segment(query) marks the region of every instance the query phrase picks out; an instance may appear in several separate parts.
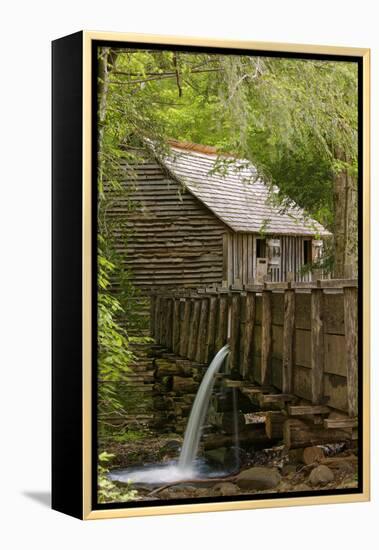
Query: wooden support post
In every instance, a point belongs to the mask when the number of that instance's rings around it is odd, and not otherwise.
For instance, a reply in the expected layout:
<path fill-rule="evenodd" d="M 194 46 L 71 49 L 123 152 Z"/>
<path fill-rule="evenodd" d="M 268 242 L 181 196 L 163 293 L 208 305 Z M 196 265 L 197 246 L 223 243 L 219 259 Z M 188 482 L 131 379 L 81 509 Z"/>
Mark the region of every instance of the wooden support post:
<path fill-rule="evenodd" d="M 165 298 L 161 295 L 159 302 L 158 326 L 157 340 L 160 345 L 163 345 L 164 319 L 163 320 L 164 314 L 164 306 Z"/>
<path fill-rule="evenodd" d="M 200 363 L 206 363 L 206 348 L 207 336 L 208 322 L 209 300 L 208 296 L 201 299 L 200 312 L 198 332 L 197 340 L 197 344 L 195 352 L 195 360 Z"/>
<path fill-rule="evenodd" d="M 160 296 L 156 295 L 155 301 L 154 320 L 154 338 L 157 343 L 159 343 L 159 326 L 160 306 Z"/>
<path fill-rule="evenodd" d="M 262 331 L 261 354 L 261 383 L 264 385 L 269 384 L 271 372 L 270 371 L 272 341 L 272 322 L 271 299 L 271 291 L 265 289 L 262 293 Z"/>
<path fill-rule="evenodd" d="M 344 290 L 344 318 L 345 332 L 346 354 L 347 387 L 348 409 L 349 416 L 354 417 L 358 415 L 358 292 L 357 288 L 347 286 Z"/>
<path fill-rule="evenodd" d="M 255 294 L 251 292 L 247 292 L 246 296 L 241 296 L 241 316 L 240 339 L 240 373 L 244 379 L 246 378 L 252 361 L 253 341 L 255 310 Z"/>
<path fill-rule="evenodd" d="M 191 311 L 191 303 L 189 299 L 184 299 L 183 307 L 181 313 L 180 341 L 179 350 L 179 354 L 183 357 L 187 357 L 188 352 L 189 334 L 190 321 Z"/>
<path fill-rule="evenodd" d="M 188 350 L 187 357 L 192 360 L 195 360 L 196 355 L 197 341 L 198 332 L 199 326 L 201 301 L 197 298 L 191 299 L 192 305 L 192 310 L 190 322 L 189 333 L 189 337 Z"/>
<path fill-rule="evenodd" d="M 323 290 L 319 288 L 311 290 L 311 380 L 312 402 L 314 404 L 322 404 L 324 393 L 323 383 L 324 371 L 324 343 L 323 320 Z"/>
<path fill-rule="evenodd" d="M 298 448 L 337 442 L 348 441 L 352 440 L 352 435 L 351 430 L 335 429 L 328 429 L 321 426 L 317 426 L 295 419 L 289 419 L 284 422 L 283 437 L 285 447 L 289 449 L 294 448 Z"/>
<path fill-rule="evenodd" d="M 216 329 L 217 313 L 217 309 L 218 301 L 216 296 L 210 296 L 209 301 L 209 310 L 208 319 L 207 336 L 205 354 L 205 362 L 208 363 L 210 362 L 215 353 L 215 345 Z"/>
<path fill-rule="evenodd" d="M 150 335 L 153 339 L 155 335 L 155 311 L 156 299 L 156 295 L 152 294 L 150 296 Z"/>
<path fill-rule="evenodd" d="M 173 301 L 172 334 L 172 349 L 175 354 L 179 354 L 180 342 L 180 302 L 178 298 L 174 298 Z"/>
<path fill-rule="evenodd" d="M 265 431 L 267 436 L 271 439 L 283 439 L 283 429 L 284 423 L 286 419 L 286 415 L 279 411 L 268 411 L 265 416 L 266 420 L 265 421 Z"/>
<path fill-rule="evenodd" d="M 227 333 L 228 311 L 228 298 L 227 294 L 220 294 L 218 298 L 218 309 L 217 324 L 215 345 L 216 349 L 215 351 L 218 352 L 227 342 Z"/>
<path fill-rule="evenodd" d="M 230 370 L 237 369 L 239 370 L 239 361 L 240 339 L 240 316 L 241 304 L 240 299 L 241 297 L 239 293 L 233 293 L 230 298 L 231 302 L 231 316 L 230 339 L 230 347 L 231 351 L 230 353 L 229 364 Z"/>
<path fill-rule="evenodd" d="M 173 318 L 172 320 L 173 312 L 173 302 L 172 298 L 166 298 L 165 301 L 164 324 L 164 344 L 167 348 L 172 349 L 172 334 Z"/>
<path fill-rule="evenodd" d="M 291 289 L 289 290 L 285 290 L 284 295 L 284 315 L 283 338 L 282 376 L 282 389 L 283 393 L 292 393 L 293 389 L 293 376 L 294 354 L 295 319 L 295 291 Z"/>

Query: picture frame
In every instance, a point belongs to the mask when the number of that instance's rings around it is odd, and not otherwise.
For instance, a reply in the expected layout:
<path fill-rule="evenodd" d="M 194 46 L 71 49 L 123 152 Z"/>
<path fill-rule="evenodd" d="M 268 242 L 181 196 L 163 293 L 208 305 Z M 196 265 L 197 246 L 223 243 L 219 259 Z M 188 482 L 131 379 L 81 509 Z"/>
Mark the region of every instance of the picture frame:
<path fill-rule="evenodd" d="M 52 190 L 53 235 L 52 388 L 52 508 L 80 519 L 94 519 L 351 502 L 368 501 L 370 492 L 370 399 L 369 376 L 370 309 L 370 49 L 362 48 L 235 41 L 213 39 L 83 31 L 53 41 L 52 50 Z M 248 324 L 246 309 L 242 321 L 233 321 L 233 315 L 241 315 L 242 301 L 250 291 L 255 307 L 261 307 L 260 386 L 276 387 L 274 394 L 256 388 L 257 382 L 241 374 L 242 350 L 238 365 L 239 375 L 224 382 L 234 396 L 234 388 L 245 388 L 245 394 L 259 393 L 259 403 L 282 403 L 276 411 L 285 411 L 286 431 L 302 430 L 301 421 L 315 425 L 294 448 L 301 449 L 334 440 L 339 443 L 338 432 L 350 433 L 346 463 L 354 458 L 356 485 L 339 488 L 319 486 L 296 490 L 239 492 L 223 494 L 169 496 L 166 500 L 147 498 L 99 503 L 99 434 L 98 323 L 98 214 L 99 131 L 107 122 L 99 122 L 99 48 L 144 51 L 251 57 L 293 60 L 355 63 L 357 70 L 357 228 L 358 250 L 357 276 L 307 278 L 299 266 L 300 279 L 296 279 L 295 269 L 283 260 L 290 255 L 290 240 L 285 241 L 285 232 L 262 229 L 262 219 L 251 243 L 255 263 L 250 280 L 248 268 L 243 273 L 244 255 L 249 259 L 249 239 L 235 236 L 234 246 L 223 236 L 224 263 L 220 283 L 205 279 L 197 295 L 173 285 L 160 294 L 155 284 L 149 295 L 151 332 L 155 343 L 172 355 L 176 324 L 188 301 L 196 318 L 193 323 L 201 325 L 203 292 L 207 297 L 206 319 L 210 319 L 210 297 L 220 301 L 227 295 L 225 319 L 226 340 L 232 348 L 230 362 L 233 370 L 234 345 L 243 346 L 239 336 Z M 169 145 L 179 153 L 179 161 L 164 163 L 165 176 L 174 179 L 185 172 L 187 159 L 219 158 L 212 147 L 196 148 L 177 140 Z M 308 370 L 310 397 L 294 386 L 296 366 L 295 332 L 308 330 L 304 353 L 310 356 Z M 231 193 L 224 215 L 212 196 L 218 189 L 200 191 L 188 182 L 189 193 L 234 232 L 232 217 L 227 211 L 234 199 Z M 273 346 L 278 345 L 273 332 L 276 298 L 283 315 L 281 323 L 280 382 L 273 384 Z M 303 231 L 299 249 L 304 265 L 308 256 L 315 261 L 322 231 L 318 227 L 305 240 Z M 326 324 L 328 294 L 336 295 L 336 306 L 342 317 L 343 330 L 327 331 Z M 314 319 L 308 328 L 298 328 L 294 304 L 303 291 L 308 293 L 306 314 Z M 186 354 L 175 353 L 180 359 L 208 366 L 211 356 L 201 351 L 199 340 L 193 340 L 194 353 L 189 360 L 188 341 Z M 343 344 L 343 375 L 327 365 L 329 349 Z M 262 259 L 263 279 L 258 279 L 258 259 Z M 267 262 L 272 275 L 277 268 L 277 278 L 267 279 Z M 178 94 L 182 93 L 180 78 L 176 71 Z M 170 313 L 160 305 L 170 299 Z M 215 261 L 213 257 L 203 270 L 208 272 Z M 313 461 L 292 472 L 305 471 Z M 236 235 L 245 233 L 242 225 L 235 230 Z M 151 279 L 152 268 L 145 266 L 145 272 Z M 116 475 L 105 479 L 120 482 Z M 319 435 L 329 429 L 326 440 Z M 212 175 L 212 168 L 201 174 Z M 322 464 L 334 464 L 332 458 Z M 154 148 L 147 135 L 147 145 Z M 175 303 L 179 317 L 175 318 Z M 265 252 L 256 252 L 264 246 Z"/>

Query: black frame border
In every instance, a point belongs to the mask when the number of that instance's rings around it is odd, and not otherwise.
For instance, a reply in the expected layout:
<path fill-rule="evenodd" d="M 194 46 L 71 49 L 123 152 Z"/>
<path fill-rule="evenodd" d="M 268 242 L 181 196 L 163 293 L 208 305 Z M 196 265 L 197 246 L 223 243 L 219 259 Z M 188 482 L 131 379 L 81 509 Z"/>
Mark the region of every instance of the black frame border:
<path fill-rule="evenodd" d="M 199 46 L 187 46 L 176 44 L 146 43 L 141 42 L 105 40 L 95 39 L 91 43 L 92 55 L 91 86 L 92 90 L 92 160 L 92 212 L 97 213 L 97 112 L 98 108 L 97 95 L 97 53 L 99 47 L 109 46 L 109 47 L 174 51 L 193 53 L 214 53 L 228 55 L 256 55 L 268 57 L 329 61 L 341 61 L 357 63 L 358 69 L 358 211 L 359 215 L 358 226 L 358 261 L 359 265 L 358 310 L 359 319 L 358 342 L 359 369 L 358 374 L 358 405 L 359 409 L 358 438 L 359 453 L 358 468 L 358 488 L 280 493 L 267 493 L 259 495 L 242 495 L 226 497 L 208 497 L 151 501 L 101 504 L 97 503 L 97 450 L 98 446 L 97 433 L 97 260 L 97 217 L 92 215 L 92 333 L 91 337 L 92 345 L 92 484 L 92 510 L 128 509 L 154 507 L 163 505 L 168 507 L 189 504 L 199 504 L 217 502 L 255 501 L 303 497 L 310 497 L 352 494 L 361 494 L 363 490 L 363 358 L 363 256 L 363 57 L 331 54 L 305 53 L 238 48 Z"/>

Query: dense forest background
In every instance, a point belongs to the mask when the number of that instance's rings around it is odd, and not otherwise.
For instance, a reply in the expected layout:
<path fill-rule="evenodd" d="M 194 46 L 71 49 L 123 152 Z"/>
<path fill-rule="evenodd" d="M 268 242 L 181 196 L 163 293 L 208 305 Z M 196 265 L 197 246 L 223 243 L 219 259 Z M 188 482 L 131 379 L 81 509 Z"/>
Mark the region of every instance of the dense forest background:
<path fill-rule="evenodd" d="M 279 187 L 280 193 L 272 196 L 284 209 L 292 199 L 334 234 L 323 259 L 323 268 L 329 270 L 333 277 L 356 276 L 357 256 L 358 90 L 358 68 L 356 62 L 314 60 L 149 50 L 101 48 L 98 53 L 98 176 L 99 202 L 98 209 L 99 231 L 98 244 L 99 288 L 98 316 L 99 376 L 102 380 L 115 381 L 127 372 L 133 356 L 130 344 L 132 339 L 119 323 L 120 315 L 133 316 L 130 297 L 137 292 L 130 281 L 129 275 L 120 269 L 121 260 L 113 247 L 110 220 L 106 217 L 108 196 L 104 191 L 105 186 L 120 190 L 122 166 L 135 160 L 130 148 L 149 143 L 161 154 L 167 153 L 167 139 L 174 139 L 215 146 L 220 151 L 251 161 L 268 184 Z M 123 413 L 112 384 L 100 384 L 99 389 L 99 411 L 106 416 L 112 410 Z M 112 276 L 121 280 L 121 291 L 116 297 L 110 290 Z M 107 426 L 99 428 L 104 437 L 107 432 Z M 224 161 L 220 161 L 217 170 L 222 170 Z"/>

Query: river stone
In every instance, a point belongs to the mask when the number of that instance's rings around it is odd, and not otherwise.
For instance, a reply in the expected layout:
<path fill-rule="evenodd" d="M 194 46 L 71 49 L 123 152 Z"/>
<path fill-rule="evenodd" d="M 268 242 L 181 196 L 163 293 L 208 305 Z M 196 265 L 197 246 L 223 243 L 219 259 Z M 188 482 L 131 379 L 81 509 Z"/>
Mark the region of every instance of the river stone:
<path fill-rule="evenodd" d="M 318 485 L 326 485 L 334 480 L 334 475 L 331 469 L 324 465 L 320 465 L 312 470 L 309 477 L 309 481 L 313 486 Z"/>
<path fill-rule="evenodd" d="M 229 482 L 224 482 L 216 484 L 213 488 L 214 492 L 218 495 L 223 496 L 231 496 L 235 495 L 239 493 L 239 489 L 237 485 L 233 483 Z"/>
<path fill-rule="evenodd" d="M 253 467 L 248 469 L 241 472 L 237 477 L 237 485 L 242 489 L 251 489 L 260 490 L 271 489 L 277 487 L 281 480 L 281 476 L 276 468 L 258 467 Z"/>
<path fill-rule="evenodd" d="M 287 464 L 283 466 L 282 471 L 282 475 L 287 476 L 291 474 L 295 474 L 297 470 L 297 466 L 294 464 Z"/>
<path fill-rule="evenodd" d="M 303 452 L 303 462 L 307 465 L 320 462 L 325 458 L 325 454 L 322 448 L 317 446 L 314 446 L 310 447 L 306 447 Z"/>

